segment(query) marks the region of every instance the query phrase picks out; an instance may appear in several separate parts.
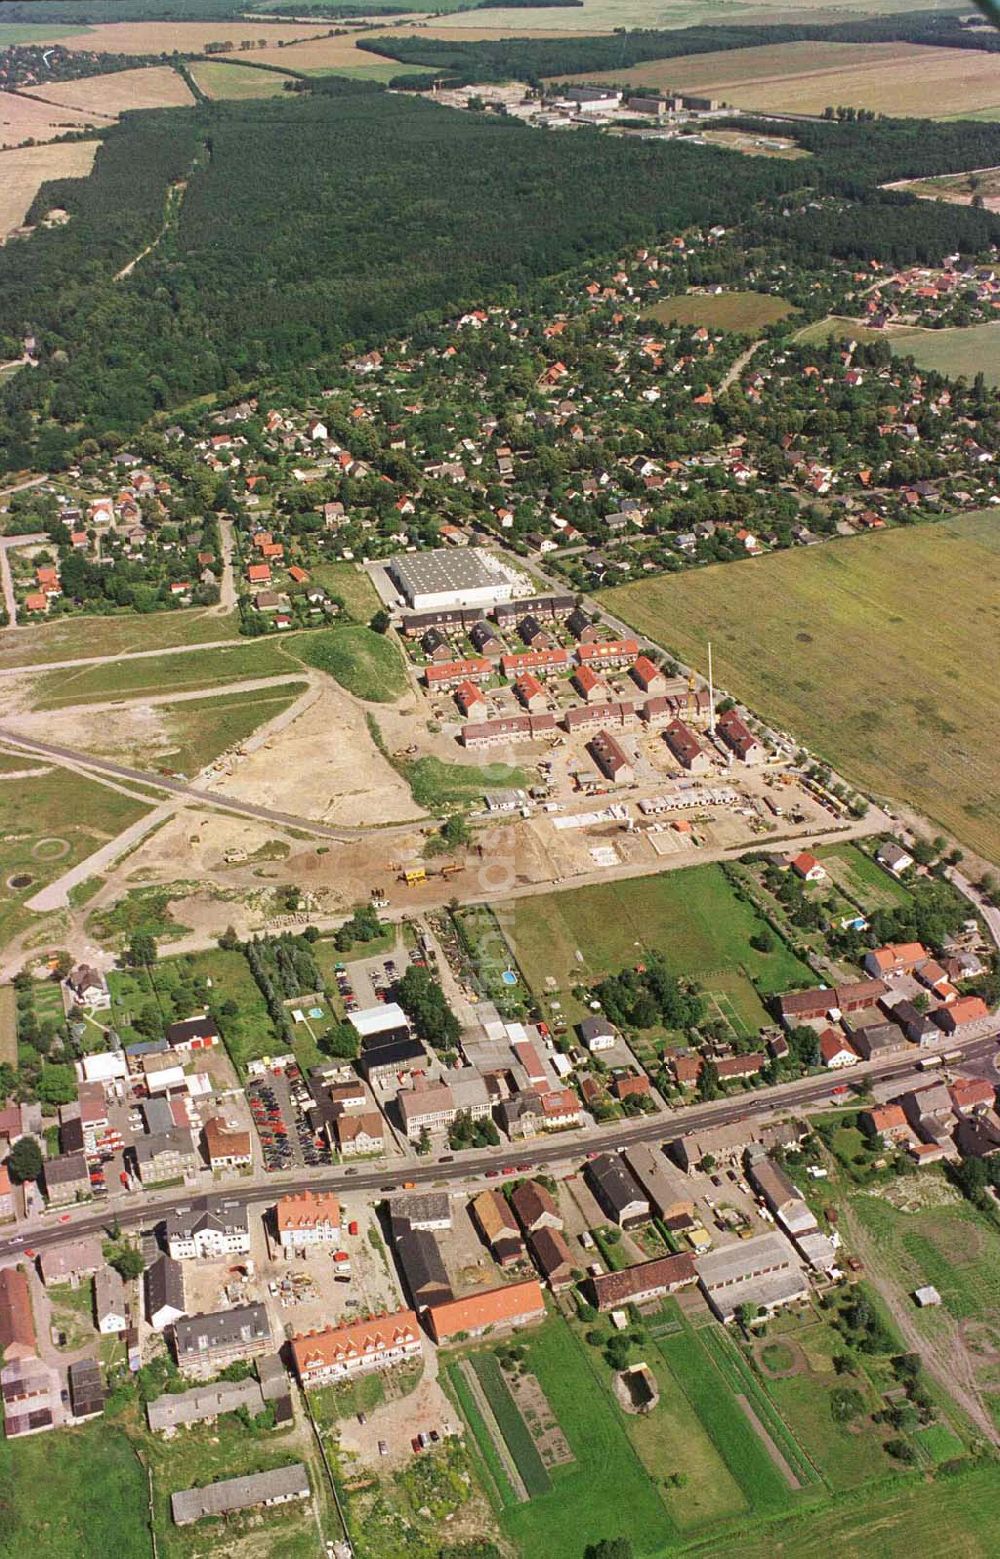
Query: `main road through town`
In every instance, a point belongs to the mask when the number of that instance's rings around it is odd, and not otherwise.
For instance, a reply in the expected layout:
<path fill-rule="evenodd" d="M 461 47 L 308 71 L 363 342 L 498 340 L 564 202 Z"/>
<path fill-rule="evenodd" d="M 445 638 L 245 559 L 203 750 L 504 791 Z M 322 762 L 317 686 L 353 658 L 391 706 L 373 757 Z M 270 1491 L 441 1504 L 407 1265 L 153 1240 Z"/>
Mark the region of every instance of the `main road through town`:
<path fill-rule="evenodd" d="M 116 1221 L 122 1229 L 151 1228 L 173 1209 L 189 1206 L 198 1196 L 209 1194 L 248 1206 L 311 1189 L 336 1189 L 343 1194 L 398 1191 L 405 1184 L 424 1188 L 513 1173 L 522 1162 L 534 1170 L 595 1156 L 598 1151 L 617 1151 L 640 1142 L 672 1142 L 692 1131 L 705 1131 L 749 1119 L 760 1120 L 831 1101 L 832 1090 L 845 1084 L 843 1072 L 819 1077 L 814 1076 L 750 1094 L 677 1108 L 665 1116 L 543 1139 L 532 1139 L 499 1148 L 467 1151 L 456 1157 L 378 1166 L 321 1167 L 308 1174 L 277 1174 L 210 1188 L 189 1187 L 156 1197 L 138 1194 L 96 1211 L 89 1205 L 59 1216 L 49 1212 L 22 1232 L 0 1241 L 0 1265 L 22 1258 L 27 1250 L 35 1252 L 87 1234 L 101 1233 Z M 913 1058 L 897 1055 L 853 1067 L 851 1075 L 882 1083 L 914 1077 Z M 962 1062 L 989 1062 L 996 1056 L 998 1032 L 939 1047 L 962 1051 Z"/>

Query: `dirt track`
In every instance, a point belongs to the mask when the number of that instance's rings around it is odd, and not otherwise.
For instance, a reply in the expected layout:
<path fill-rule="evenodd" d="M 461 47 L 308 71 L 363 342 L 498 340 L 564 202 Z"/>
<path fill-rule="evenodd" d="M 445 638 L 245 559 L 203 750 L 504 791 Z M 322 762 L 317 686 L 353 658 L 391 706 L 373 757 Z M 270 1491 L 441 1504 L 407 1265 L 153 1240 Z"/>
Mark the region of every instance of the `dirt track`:
<path fill-rule="evenodd" d="M 995 1447 L 1000 1447 L 1000 1432 L 994 1424 L 980 1391 L 975 1366 L 957 1324 L 942 1310 L 941 1319 L 948 1328 L 948 1335 L 930 1339 L 915 1324 L 913 1302 L 909 1294 L 885 1272 L 877 1249 L 850 1208 L 845 1208 L 842 1216 L 848 1232 L 850 1245 L 864 1262 L 867 1278 L 886 1304 L 909 1349 L 919 1354 L 927 1371 L 946 1394 L 954 1400 L 981 1434 Z"/>

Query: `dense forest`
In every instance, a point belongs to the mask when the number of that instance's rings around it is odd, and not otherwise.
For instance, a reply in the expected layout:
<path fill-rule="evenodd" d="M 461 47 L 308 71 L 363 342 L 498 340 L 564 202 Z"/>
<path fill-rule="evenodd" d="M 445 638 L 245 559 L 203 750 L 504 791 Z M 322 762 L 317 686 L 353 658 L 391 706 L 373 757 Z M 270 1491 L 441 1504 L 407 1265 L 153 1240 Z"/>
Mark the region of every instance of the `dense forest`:
<path fill-rule="evenodd" d="M 359 41 L 359 48 L 411 65 L 428 66 L 457 82 L 481 82 L 518 79 L 535 83 L 555 75 L 623 70 L 647 61 L 801 41 L 857 43 L 905 42 L 993 51 L 1000 50 L 1000 33 L 964 22 L 960 16 L 915 12 L 889 16 L 855 18 L 834 24 L 702 25 L 676 30 L 634 30 L 593 37 L 512 38 L 470 42 L 443 40 L 425 36 L 371 37 Z M 418 78 L 406 78 L 408 86 L 417 84 Z"/>
<path fill-rule="evenodd" d="M 229 390 L 321 362 L 334 374 L 348 348 L 363 347 L 494 296 L 508 295 L 608 250 L 700 224 L 742 225 L 749 235 L 788 243 L 795 258 L 879 256 L 897 262 L 984 251 L 1000 234 L 1000 220 L 984 212 L 925 203 L 874 189 L 876 179 L 1000 162 L 1000 125 L 819 124 L 802 127 L 814 155 L 808 163 L 743 158 L 706 146 L 625 142 L 585 130 L 556 137 L 492 116 L 463 113 L 392 95 L 368 83 L 326 78 L 316 90 L 260 103 L 215 104 L 131 116 L 107 134 L 91 179 L 48 184 L 36 200 L 35 214 L 59 203 L 71 221 L 0 250 L 0 346 L 11 356 L 28 330 L 38 337 L 40 366 L 11 376 L 0 390 L 0 447 L 7 471 L 37 462 L 58 467 L 83 438 L 129 429 L 198 395 Z M 155 240 L 155 246 L 125 281 L 112 279 L 123 265 Z"/>

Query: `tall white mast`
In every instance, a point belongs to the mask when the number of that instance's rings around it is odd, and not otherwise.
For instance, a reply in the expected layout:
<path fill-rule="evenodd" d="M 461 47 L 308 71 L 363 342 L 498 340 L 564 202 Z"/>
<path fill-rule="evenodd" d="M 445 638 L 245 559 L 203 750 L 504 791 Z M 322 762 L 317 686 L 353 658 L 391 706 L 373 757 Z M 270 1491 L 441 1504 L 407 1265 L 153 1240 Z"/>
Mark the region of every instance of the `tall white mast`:
<path fill-rule="evenodd" d="M 709 733 L 713 738 L 715 734 L 715 718 L 714 689 L 711 641 L 708 645 L 708 671 L 709 693 Z"/>

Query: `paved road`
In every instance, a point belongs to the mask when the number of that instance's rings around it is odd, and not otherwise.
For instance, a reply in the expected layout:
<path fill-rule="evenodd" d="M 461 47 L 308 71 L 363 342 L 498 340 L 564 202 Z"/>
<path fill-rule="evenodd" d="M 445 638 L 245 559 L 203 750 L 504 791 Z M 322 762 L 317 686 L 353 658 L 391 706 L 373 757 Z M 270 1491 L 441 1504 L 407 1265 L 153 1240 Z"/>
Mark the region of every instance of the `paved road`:
<path fill-rule="evenodd" d="M 830 1100 L 832 1089 L 846 1082 L 843 1073 L 809 1078 L 725 1100 L 685 1106 L 640 1122 L 576 1132 L 552 1140 L 540 1139 L 459 1154 L 452 1163 L 435 1160 L 360 1168 L 318 1168 L 304 1174 L 262 1176 L 251 1182 L 228 1186 L 192 1188 L 156 1196 L 119 1199 L 101 1211 L 71 1212 L 65 1222 L 52 1222 L 47 1214 L 43 1223 L 0 1241 L 0 1264 L 21 1256 L 26 1248 L 38 1251 L 90 1233 L 98 1233 L 116 1219 L 123 1228 L 143 1228 L 162 1219 L 169 1210 L 189 1205 L 194 1198 L 211 1192 L 246 1206 L 273 1200 L 278 1196 L 326 1187 L 338 1189 L 342 1193 L 399 1190 L 401 1179 L 423 1186 L 474 1181 L 491 1172 L 512 1172 L 521 1161 L 539 1167 L 580 1162 L 589 1152 L 619 1150 L 640 1142 L 671 1142 L 694 1130 L 705 1130 L 749 1118 L 764 1119 Z M 914 1076 L 913 1059 L 896 1055 L 879 1061 L 862 1063 L 852 1069 L 851 1082 L 866 1076 L 883 1082 Z M 942 1042 L 938 1050 L 961 1050 L 968 1061 L 996 1055 L 997 1034 L 957 1043 Z"/>
<path fill-rule="evenodd" d="M 46 533 L 30 533 L 32 534 L 0 537 L 0 582 L 2 586 L 3 600 L 8 620 L 8 625 L 13 628 L 17 626 L 17 606 L 8 554 L 10 550 L 24 546 L 41 544 L 48 540 Z"/>
<path fill-rule="evenodd" d="M 946 875 L 959 892 L 973 904 L 984 921 L 996 946 L 1000 951 L 1000 909 L 992 905 L 975 885 L 968 880 L 956 867 L 947 868 Z"/>

